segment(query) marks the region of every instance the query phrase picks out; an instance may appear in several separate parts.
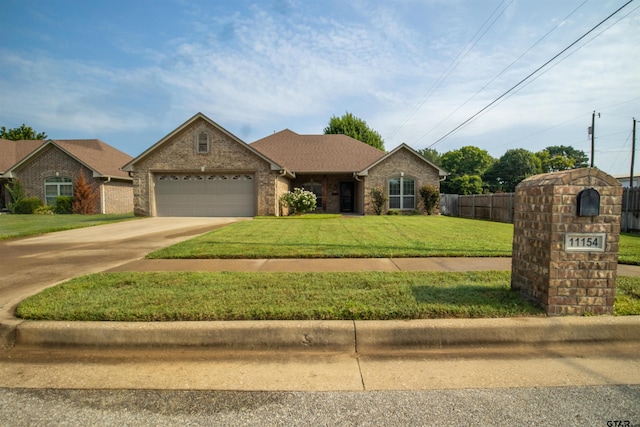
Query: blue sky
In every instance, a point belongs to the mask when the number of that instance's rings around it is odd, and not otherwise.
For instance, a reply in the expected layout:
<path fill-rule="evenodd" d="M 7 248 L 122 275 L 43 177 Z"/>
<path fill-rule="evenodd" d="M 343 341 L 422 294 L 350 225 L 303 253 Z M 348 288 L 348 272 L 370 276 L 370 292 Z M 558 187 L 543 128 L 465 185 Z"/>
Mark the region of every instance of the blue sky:
<path fill-rule="evenodd" d="M 304 134 L 321 134 L 331 116 L 352 112 L 381 134 L 389 151 L 404 142 L 417 149 L 431 146 L 441 153 L 467 145 L 481 147 L 497 158 L 510 148 L 525 148 L 535 152 L 551 145 L 570 145 L 589 153 L 590 141 L 587 130 L 594 110 L 601 114 L 596 120 L 596 166 L 614 175 L 630 173 L 632 118 L 640 119 L 640 2 L 634 1 L 546 68 L 449 137 L 436 141 L 500 96 L 624 4 L 627 0 L 275 0 L 256 1 L 126 0 L 0 0 L 0 124 L 12 128 L 24 123 L 57 139 L 98 138 L 135 157 L 199 111 L 248 143 L 285 128 Z"/>

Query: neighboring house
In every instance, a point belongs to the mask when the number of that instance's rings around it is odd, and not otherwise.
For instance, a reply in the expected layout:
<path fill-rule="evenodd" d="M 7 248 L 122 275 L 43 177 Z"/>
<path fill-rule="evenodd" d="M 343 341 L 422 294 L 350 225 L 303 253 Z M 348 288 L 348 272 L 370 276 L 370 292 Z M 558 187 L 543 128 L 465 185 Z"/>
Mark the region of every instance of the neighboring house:
<path fill-rule="evenodd" d="M 132 159 L 132 157 L 97 139 L 81 140 L 34 140 L 13 141 L 0 139 L 0 208 L 6 208 L 9 199 L 4 185 L 13 180 L 18 179 L 23 183 L 26 195 L 40 198 L 47 205 L 55 205 L 56 196 L 73 196 L 73 184 L 82 172 L 87 182 L 100 192 L 96 207 L 96 213 L 125 213 L 133 211 L 133 179 L 120 168 Z"/>
<path fill-rule="evenodd" d="M 389 199 L 387 208 L 408 211 L 420 208 L 418 190 L 422 185 L 431 184 L 439 188 L 439 181 L 448 174 L 431 163 L 404 143 L 388 154 L 344 135 L 299 135 L 289 130 L 282 131 L 250 144 L 244 142 L 201 113 L 198 113 L 123 167 L 134 176 L 134 214 L 142 216 L 233 216 L 282 215 L 288 213 L 280 204 L 280 196 L 296 187 L 302 187 L 314 192 L 318 198 L 318 212 L 369 214 L 374 213 L 369 194 L 372 188 L 382 189 Z"/>
<path fill-rule="evenodd" d="M 629 188 L 630 186 L 630 174 L 626 174 L 628 175 L 618 175 L 614 177 L 621 183 L 621 185 L 625 188 Z M 633 179 L 633 187 L 639 187 L 640 185 L 640 175 L 636 174 L 634 174 Z"/>

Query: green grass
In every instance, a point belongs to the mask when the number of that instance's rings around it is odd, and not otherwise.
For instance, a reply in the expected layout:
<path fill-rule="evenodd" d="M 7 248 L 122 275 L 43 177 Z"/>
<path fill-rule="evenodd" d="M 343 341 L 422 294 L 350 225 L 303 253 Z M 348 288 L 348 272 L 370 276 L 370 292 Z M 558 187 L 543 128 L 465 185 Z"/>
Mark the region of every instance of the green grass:
<path fill-rule="evenodd" d="M 131 212 L 130 214 L 66 215 L 0 215 L 0 240 L 37 235 L 52 232 L 92 226 L 114 222 L 133 219 L 135 218 Z"/>
<path fill-rule="evenodd" d="M 544 315 L 540 308 L 509 290 L 509 272 L 469 272 L 465 273 L 419 272 L 311 273 L 213 273 L 190 272 L 186 273 L 104 273 L 81 277 L 48 289 L 21 302 L 16 313 L 19 318 L 38 320 L 95 321 L 166 321 L 320 319 L 325 320 L 511 317 Z"/>
<path fill-rule="evenodd" d="M 640 277 L 629 277 L 619 276 L 616 281 L 616 297 L 614 307 L 614 315 L 640 315 Z"/>
<path fill-rule="evenodd" d="M 513 226 L 509 224 L 464 219 L 441 216 L 367 216 L 363 217 L 328 217 L 315 220 L 290 217 L 286 220 L 270 218 L 239 222 L 150 254 L 149 258 L 340 258 L 466 256 L 507 257 L 511 255 Z"/>
<path fill-rule="evenodd" d="M 640 234 L 622 233 L 620 237 L 618 256 L 618 260 L 620 264 L 640 265 Z"/>
<path fill-rule="evenodd" d="M 149 254 L 149 258 L 349 258 L 403 257 L 510 257 L 512 253 L 513 225 L 501 223 L 441 216 L 379 216 L 351 217 L 306 215 L 299 217 L 265 217 L 233 224 L 198 237 Z M 619 263 L 640 265 L 640 234 L 624 234 L 620 236 Z"/>

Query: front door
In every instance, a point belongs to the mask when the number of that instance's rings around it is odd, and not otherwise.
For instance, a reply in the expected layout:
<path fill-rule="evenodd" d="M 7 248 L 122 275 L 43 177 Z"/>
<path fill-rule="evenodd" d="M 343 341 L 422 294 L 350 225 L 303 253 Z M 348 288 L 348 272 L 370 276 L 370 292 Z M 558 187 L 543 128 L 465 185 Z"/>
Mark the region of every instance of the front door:
<path fill-rule="evenodd" d="M 340 212 L 354 212 L 355 199 L 354 182 L 340 182 Z"/>

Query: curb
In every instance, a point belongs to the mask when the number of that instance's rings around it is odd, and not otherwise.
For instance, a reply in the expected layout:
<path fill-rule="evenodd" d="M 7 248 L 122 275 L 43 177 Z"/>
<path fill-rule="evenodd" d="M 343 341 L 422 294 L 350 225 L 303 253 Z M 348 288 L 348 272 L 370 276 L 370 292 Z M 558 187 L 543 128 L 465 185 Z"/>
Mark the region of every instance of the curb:
<path fill-rule="evenodd" d="M 601 342 L 640 342 L 640 316 L 602 317 L 564 317 L 473 319 L 445 319 L 370 321 L 246 321 L 210 322 L 81 322 L 25 321 L 15 325 L 0 324 L 5 350 L 14 347 L 118 347 L 122 348 L 161 347 L 203 347 L 215 349 L 262 351 L 283 350 L 348 352 L 367 353 L 402 350 L 415 350 L 467 346 Z"/>

